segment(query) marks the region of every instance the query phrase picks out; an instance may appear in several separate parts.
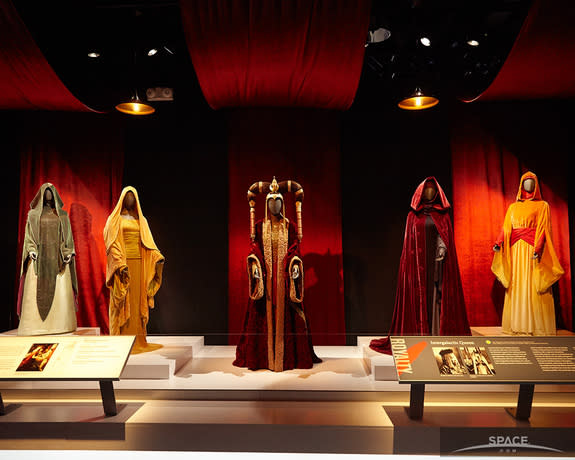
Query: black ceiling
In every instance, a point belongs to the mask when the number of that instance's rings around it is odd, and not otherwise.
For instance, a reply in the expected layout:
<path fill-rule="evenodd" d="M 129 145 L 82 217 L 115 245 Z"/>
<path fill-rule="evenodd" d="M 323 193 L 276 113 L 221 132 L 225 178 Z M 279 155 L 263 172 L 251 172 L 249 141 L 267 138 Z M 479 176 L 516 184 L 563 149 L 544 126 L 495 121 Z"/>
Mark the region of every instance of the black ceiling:
<path fill-rule="evenodd" d="M 143 99 L 147 87 L 164 86 L 174 88 L 174 102 L 158 102 L 158 108 L 169 108 L 184 103 L 199 107 L 206 106 L 187 50 L 178 1 L 86 0 L 74 2 L 31 2 L 24 0 L 12 0 L 39 47 L 64 83 L 78 99 L 96 110 L 111 110 L 120 99 L 129 98 L 135 86 Z M 394 106 L 400 97 L 417 86 L 443 97 L 470 99 L 480 94 L 491 82 L 501 67 L 527 14 L 532 0 L 373 0 L 370 31 L 380 28 L 388 29 L 392 35 L 383 42 L 367 44 L 363 69 L 354 106 Z M 423 47 L 419 40 L 424 35 L 431 40 L 431 47 Z M 87 57 L 90 50 L 97 50 L 101 56 L 96 59 Z M 160 50 L 155 56 L 148 56 L 147 52 L 153 46 Z M 473 47 L 466 44 L 469 39 L 478 40 L 479 46 Z"/>

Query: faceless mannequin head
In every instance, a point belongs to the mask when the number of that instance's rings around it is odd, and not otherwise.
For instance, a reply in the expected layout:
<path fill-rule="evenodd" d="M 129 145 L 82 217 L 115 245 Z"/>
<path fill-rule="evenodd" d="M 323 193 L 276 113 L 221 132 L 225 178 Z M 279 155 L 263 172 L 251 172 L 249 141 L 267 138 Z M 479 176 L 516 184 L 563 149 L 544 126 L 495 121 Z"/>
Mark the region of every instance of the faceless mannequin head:
<path fill-rule="evenodd" d="M 528 178 L 523 181 L 523 187 L 526 192 L 530 193 L 534 191 L 535 185 L 535 180 L 532 178 Z"/>
<path fill-rule="evenodd" d="M 136 201 L 135 197 L 132 191 L 128 191 L 125 195 L 123 202 L 123 206 L 125 209 L 130 211 L 135 209 Z"/>
<path fill-rule="evenodd" d="M 437 189 L 434 182 L 432 181 L 427 181 L 425 184 L 422 194 L 422 197 L 425 202 L 431 202 L 434 200 L 437 193 Z"/>
<path fill-rule="evenodd" d="M 50 188 L 46 188 L 44 194 L 44 204 L 53 208 L 55 204 L 54 203 L 54 196 Z"/>
<path fill-rule="evenodd" d="M 277 198 L 269 198 L 267 202 L 268 204 L 268 209 L 270 213 L 274 216 L 279 216 L 281 213 L 283 205 L 283 199 L 279 196 L 275 197 Z"/>

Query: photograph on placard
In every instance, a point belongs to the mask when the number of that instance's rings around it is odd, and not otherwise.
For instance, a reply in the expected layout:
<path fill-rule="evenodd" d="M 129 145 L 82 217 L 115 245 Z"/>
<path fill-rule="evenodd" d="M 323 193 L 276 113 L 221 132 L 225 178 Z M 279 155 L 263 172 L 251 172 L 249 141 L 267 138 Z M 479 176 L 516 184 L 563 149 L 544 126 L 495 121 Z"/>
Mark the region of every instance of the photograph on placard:
<path fill-rule="evenodd" d="M 467 374 L 466 369 L 462 362 L 458 348 L 433 347 L 433 351 L 438 367 L 440 375 L 463 375 Z"/>
<path fill-rule="evenodd" d="M 17 371 L 43 371 L 51 358 L 58 344 L 56 343 L 36 343 L 31 346 L 29 350 L 18 366 Z"/>
<path fill-rule="evenodd" d="M 470 375 L 495 375 L 496 373 L 492 362 L 485 348 L 486 347 L 460 347 L 460 355 L 467 370 Z"/>

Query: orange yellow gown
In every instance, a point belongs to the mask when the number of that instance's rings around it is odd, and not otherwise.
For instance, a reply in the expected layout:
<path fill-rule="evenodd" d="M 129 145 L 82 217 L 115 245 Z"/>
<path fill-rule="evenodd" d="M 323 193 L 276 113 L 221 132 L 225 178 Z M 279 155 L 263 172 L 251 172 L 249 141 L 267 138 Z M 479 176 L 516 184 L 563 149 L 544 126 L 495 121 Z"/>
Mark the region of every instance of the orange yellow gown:
<path fill-rule="evenodd" d="M 542 200 L 537 176 L 530 171 L 522 176 L 516 201 L 509 206 L 503 224 L 502 238 L 498 242 L 501 249 L 494 253 L 491 270 L 506 289 L 502 319 L 502 331 L 506 334 L 531 335 L 556 335 L 554 303 L 551 287 L 564 273 L 553 246 L 551 231 L 550 209 L 548 203 Z M 529 178 L 535 179 L 535 188 L 530 194 L 523 189 L 523 182 Z M 540 256 L 534 259 L 535 253 Z"/>
<path fill-rule="evenodd" d="M 106 284 L 110 290 L 109 319 L 110 335 L 135 335 L 136 339 L 132 350 L 132 354 L 155 350 L 162 345 L 146 342 L 149 309 L 154 308 L 154 296 L 161 286 L 164 258 L 156 246 L 151 234 L 147 221 L 142 213 L 137 192 L 133 187 L 125 187 L 113 212 L 108 218 L 104 231 L 107 254 Z M 121 215 L 122 205 L 125 195 L 128 191 L 132 191 L 136 198 L 138 218 Z M 128 277 L 123 277 L 121 273 L 127 269 Z"/>

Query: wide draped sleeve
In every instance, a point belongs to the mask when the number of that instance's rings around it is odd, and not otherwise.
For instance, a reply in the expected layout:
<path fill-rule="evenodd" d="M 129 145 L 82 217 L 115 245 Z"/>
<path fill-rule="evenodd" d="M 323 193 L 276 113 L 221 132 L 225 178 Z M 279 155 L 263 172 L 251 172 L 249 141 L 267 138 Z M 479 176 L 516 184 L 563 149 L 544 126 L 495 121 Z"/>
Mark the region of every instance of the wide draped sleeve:
<path fill-rule="evenodd" d="M 512 227 L 511 220 L 512 208 L 516 203 L 512 203 L 507 209 L 503 224 L 502 232 L 503 236 L 499 251 L 495 251 L 493 257 L 491 268 L 491 270 L 496 277 L 501 283 L 506 290 L 509 286 L 511 281 L 511 261 L 510 238 Z"/>
<path fill-rule="evenodd" d="M 550 207 L 546 201 L 541 201 L 541 208 L 538 217 L 535 238 L 536 245 L 540 246 L 543 244 L 543 249 L 539 259 L 535 263 L 533 275 L 533 279 L 537 293 L 542 293 L 549 289 L 564 273 L 563 269 L 555 251 L 551 235 Z"/>

